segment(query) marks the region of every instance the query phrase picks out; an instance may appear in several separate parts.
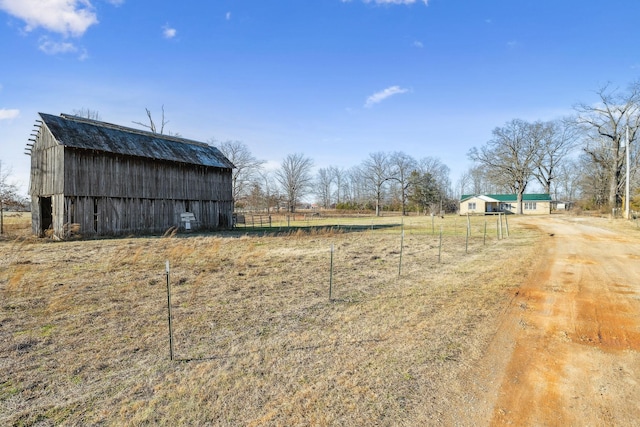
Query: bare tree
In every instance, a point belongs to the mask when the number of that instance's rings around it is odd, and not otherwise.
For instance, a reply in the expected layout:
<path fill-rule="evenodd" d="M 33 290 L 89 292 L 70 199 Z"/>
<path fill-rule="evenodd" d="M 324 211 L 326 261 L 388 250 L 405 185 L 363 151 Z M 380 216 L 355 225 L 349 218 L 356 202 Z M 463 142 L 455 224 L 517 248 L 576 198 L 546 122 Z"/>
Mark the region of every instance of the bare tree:
<path fill-rule="evenodd" d="M 475 164 L 468 169 L 463 175 L 458 184 L 461 189 L 461 194 L 472 194 L 476 195 L 483 194 L 489 194 L 498 193 L 501 189 L 496 184 L 492 183 L 488 176 L 487 169 L 483 164 Z"/>
<path fill-rule="evenodd" d="M 360 169 L 360 173 L 367 186 L 374 196 L 376 216 L 381 216 L 382 199 L 384 194 L 385 186 L 390 179 L 392 179 L 391 172 L 390 157 L 388 153 L 382 152 L 377 152 L 369 154 L 369 158 L 364 161 Z"/>
<path fill-rule="evenodd" d="M 313 167 L 313 161 L 302 154 L 297 153 L 288 155 L 281 164 L 281 168 L 275 172 L 275 177 L 282 189 L 287 199 L 288 207 L 288 212 L 294 212 L 298 201 L 310 188 L 312 184 L 311 168 Z"/>
<path fill-rule="evenodd" d="M 541 123 L 528 123 L 522 120 L 514 119 L 501 128 L 495 128 L 493 132 L 494 138 L 481 148 L 472 148 L 468 154 L 471 160 L 475 161 L 484 166 L 488 175 L 493 182 L 506 187 L 516 195 L 517 199 L 516 214 L 522 214 L 522 197 L 531 178 L 539 155 L 543 127 Z"/>
<path fill-rule="evenodd" d="M 82 107 L 84 108 L 72 110 L 75 116 L 87 118 L 93 120 L 101 120 L 100 113 L 96 110 L 92 110 L 88 108 Z"/>
<path fill-rule="evenodd" d="M 458 179 L 456 185 L 456 190 L 457 196 L 462 197 L 460 196 L 468 194 L 471 192 L 470 189 L 472 179 L 470 170 L 462 173 Z"/>
<path fill-rule="evenodd" d="M 600 208 L 604 206 L 608 203 L 608 181 L 609 179 L 608 162 L 594 162 L 592 156 L 585 152 L 579 157 L 577 167 L 572 173 L 578 177 L 578 185 L 580 189 L 581 197 L 586 204 L 585 207 L 590 208 Z"/>
<path fill-rule="evenodd" d="M 342 186 L 343 190 L 343 199 L 342 203 L 355 207 L 364 208 L 368 200 L 370 194 L 367 190 L 367 184 L 365 180 L 361 165 L 357 166 L 354 166 L 345 172 L 345 179 Z"/>
<path fill-rule="evenodd" d="M 264 169 L 260 169 L 256 174 L 256 178 L 252 182 L 250 186 L 249 201 L 250 199 L 253 207 L 263 209 L 268 213 L 269 213 L 272 207 L 279 209 L 279 205 L 282 199 L 281 193 L 278 191 L 278 187 L 274 179 L 274 173 Z"/>
<path fill-rule="evenodd" d="M 408 196 L 408 190 L 411 183 L 410 178 L 412 172 L 416 171 L 418 164 L 414 158 L 402 152 L 395 152 L 389 157 L 390 177 L 398 183 L 398 189 L 400 193 L 401 207 L 403 217 L 406 213 L 406 207 Z"/>
<path fill-rule="evenodd" d="M 18 194 L 18 187 L 16 183 L 9 181 L 12 174 L 11 168 L 4 167 L 2 162 L 0 159 L 0 234 L 4 234 L 4 208 L 11 206 L 17 206 L 21 204 Z"/>
<path fill-rule="evenodd" d="M 227 140 L 218 144 L 214 138 L 208 141 L 210 145 L 216 145 L 223 154 L 233 163 L 235 167 L 232 171 L 232 193 L 234 202 L 245 196 L 250 190 L 251 185 L 265 162 L 257 159 L 252 155 L 247 145 L 240 141 Z"/>
<path fill-rule="evenodd" d="M 578 197 L 579 185 L 582 173 L 581 172 L 581 168 L 576 160 L 569 159 L 559 163 L 556 174 L 556 178 L 552 183 L 552 195 L 555 200 L 575 201 Z"/>
<path fill-rule="evenodd" d="M 329 169 L 332 179 L 335 184 L 335 190 L 333 196 L 336 204 L 341 203 L 343 196 L 346 191 L 348 175 L 346 171 L 343 168 L 339 168 L 334 166 L 330 166 Z"/>
<path fill-rule="evenodd" d="M 326 209 L 330 207 L 331 204 L 332 186 L 334 182 L 334 176 L 332 172 L 331 168 L 320 168 L 317 173 L 316 182 L 316 194 L 322 207 Z"/>
<path fill-rule="evenodd" d="M 137 124 L 145 128 L 149 129 L 150 132 L 159 134 L 163 134 L 165 125 L 170 122 L 165 120 L 165 115 L 164 106 L 163 104 L 162 109 L 161 122 L 159 132 L 154 121 L 150 110 L 146 108 L 145 109 L 149 121 L 149 125 L 142 122 L 133 121 L 134 124 Z M 177 134 L 174 136 L 178 136 Z"/>
<path fill-rule="evenodd" d="M 589 136 L 584 151 L 591 159 L 593 163 L 600 165 L 608 170 L 608 202 L 611 208 L 620 206 L 625 178 L 624 170 L 627 145 L 625 144 L 627 128 L 629 132 L 629 139 L 633 141 L 640 125 L 640 81 L 632 83 L 626 92 L 622 92 L 618 89 L 606 85 L 596 92 L 600 101 L 598 105 L 580 104 L 575 107 L 578 114 L 577 121 Z"/>
<path fill-rule="evenodd" d="M 567 120 L 561 120 L 553 121 L 542 124 L 542 135 L 538 157 L 533 173 L 534 176 L 542 186 L 545 193 L 551 194 L 551 188 L 552 184 L 556 179 L 559 172 L 558 167 L 565 158 L 570 154 L 577 144 L 578 138 L 578 130 L 573 121 Z"/>

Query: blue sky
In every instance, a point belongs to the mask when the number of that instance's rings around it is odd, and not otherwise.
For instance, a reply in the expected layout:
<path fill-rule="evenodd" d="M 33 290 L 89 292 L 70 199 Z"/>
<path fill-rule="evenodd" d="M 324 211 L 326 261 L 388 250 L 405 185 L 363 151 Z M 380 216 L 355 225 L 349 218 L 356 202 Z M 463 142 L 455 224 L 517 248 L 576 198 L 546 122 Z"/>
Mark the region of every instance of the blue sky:
<path fill-rule="evenodd" d="M 596 90 L 608 82 L 623 88 L 640 77 L 640 47 L 637 26 L 640 4 L 637 0 L 590 1 L 586 0 L 369 0 L 270 0 L 163 1 L 133 0 L 0 0 L 0 158 L 27 192 L 30 160 L 23 152 L 39 111 L 58 115 L 85 108 L 98 111 L 103 121 L 134 127 L 133 121 L 146 122 L 145 108 L 149 108 L 158 123 L 163 105 L 168 123 L 165 129 L 199 141 L 234 139 L 245 142 L 256 157 L 277 166 L 287 154 L 302 153 L 313 159 L 317 168 L 332 166 L 350 168 L 377 151 L 402 151 L 418 159 L 429 156 L 438 158 L 450 167 L 453 183 L 470 165 L 466 155 L 471 147 L 482 145 L 491 138 L 491 130 L 512 119 L 549 120 L 571 114 L 573 104 L 597 102 Z"/>

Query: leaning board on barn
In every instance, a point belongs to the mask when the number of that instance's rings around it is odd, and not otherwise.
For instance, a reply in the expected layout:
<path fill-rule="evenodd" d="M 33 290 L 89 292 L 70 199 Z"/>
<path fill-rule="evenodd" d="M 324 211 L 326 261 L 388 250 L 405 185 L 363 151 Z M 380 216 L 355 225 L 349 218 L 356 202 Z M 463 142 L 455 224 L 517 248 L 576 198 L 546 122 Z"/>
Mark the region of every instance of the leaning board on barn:
<path fill-rule="evenodd" d="M 55 116 L 40 113 L 35 140 L 31 149 L 31 170 L 30 193 L 32 201 L 32 227 L 35 234 L 42 235 L 48 230 L 63 239 L 73 223 L 82 235 L 110 235 L 163 232 L 172 227 L 181 227 L 181 214 L 192 213 L 195 219 L 191 225 L 203 229 L 231 228 L 233 206 L 231 176 L 233 165 L 217 148 L 199 142 L 137 130 L 107 123 L 68 115 Z"/>

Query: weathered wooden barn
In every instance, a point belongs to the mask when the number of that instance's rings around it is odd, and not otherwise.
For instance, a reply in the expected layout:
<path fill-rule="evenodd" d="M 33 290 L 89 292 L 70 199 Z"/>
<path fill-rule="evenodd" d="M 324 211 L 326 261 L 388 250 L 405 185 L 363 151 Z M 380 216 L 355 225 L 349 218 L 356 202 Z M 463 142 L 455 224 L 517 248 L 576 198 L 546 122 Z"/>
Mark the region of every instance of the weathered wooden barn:
<path fill-rule="evenodd" d="M 231 227 L 233 206 L 231 181 L 233 164 L 216 148 L 203 143 L 139 130 L 65 114 L 58 116 L 40 113 L 41 120 L 37 120 L 33 143 L 28 145 L 31 157 L 30 194 L 32 202 L 32 230 L 37 235 L 52 234 L 60 238 L 66 238 L 72 230 L 84 236 L 161 233 L 172 227 L 209 230 Z"/>

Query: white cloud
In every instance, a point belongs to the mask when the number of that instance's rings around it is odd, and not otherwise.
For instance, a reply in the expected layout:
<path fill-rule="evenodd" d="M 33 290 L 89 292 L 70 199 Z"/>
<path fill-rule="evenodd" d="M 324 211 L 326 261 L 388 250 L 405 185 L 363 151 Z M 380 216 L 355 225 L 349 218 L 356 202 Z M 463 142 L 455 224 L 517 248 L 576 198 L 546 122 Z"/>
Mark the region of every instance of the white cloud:
<path fill-rule="evenodd" d="M 378 103 L 394 95 L 405 93 L 409 91 L 408 89 L 405 89 L 398 86 L 391 86 L 368 97 L 365 104 L 365 107 L 369 108 Z"/>
<path fill-rule="evenodd" d="M 226 20 L 231 20 L 231 12 L 227 12 L 225 16 Z"/>
<path fill-rule="evenodd" d="M 163 36 L 167 39 L 171 39 L 175 37 L 177 33 L 177 30 L 174 28 L 172 28 L 167 25 L 166 24 L 163 28 Z"/>
<path fill-rule="evenodd" d="M 89 57 L 89 55 L 86 49 L 82 49 L 78 58 L 80 61 L 84 61 L 88 59 Z"/>
<path fill-rule="evenodd" d="M 17 109 L 0 109 L 0 120 L 10 120 L 18 117 L 20 113 L 21 112 Z"/>
<path fill-rule="evenodd" d="M 72 53 L 78 50 L 76 46 L 72 43 L 68 42 L 58 42 L 50 40 L 48 37 L 43 37 L 39 40 L 39 44 L 38 48 L 45 53 L 50 55 L 54 55 L 64 53 Z"/>
<path fill-rule="evenodd" d="M 413 46 L 419 48 L 423 48 L 424 46 L 422 42 L 417 40 L 413 42 Z"/>
<path fill-rule="evenodd" d="M 98 23 L 97 17 L 89 0 L 0 0 L 0 9 L 26 22 L 25 31 L 29 32 L 39 27 L 67 36 L 81 36 L 90 26 Z"/>

